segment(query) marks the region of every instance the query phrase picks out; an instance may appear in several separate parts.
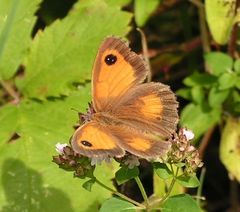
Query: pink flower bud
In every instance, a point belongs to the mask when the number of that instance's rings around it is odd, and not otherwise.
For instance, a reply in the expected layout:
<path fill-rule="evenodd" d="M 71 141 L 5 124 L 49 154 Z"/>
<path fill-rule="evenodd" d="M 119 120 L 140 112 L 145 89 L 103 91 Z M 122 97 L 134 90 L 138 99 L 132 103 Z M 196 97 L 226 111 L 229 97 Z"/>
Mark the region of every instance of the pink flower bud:
<path fill-rule="evenodd" d="M 66 142 L 65 144 L 57 143 L 55 147 L 56 147 L 56 151 L 60 154 L 63 154 L 63 149 L 67 146 Z"/>
<path fill-rule="evenodd" d="M 190 130 L 186 128 L 183 128 L 183 135 L 186 137 L 187 141 L 192 140 L 194 137 L 194 133 Z"/>

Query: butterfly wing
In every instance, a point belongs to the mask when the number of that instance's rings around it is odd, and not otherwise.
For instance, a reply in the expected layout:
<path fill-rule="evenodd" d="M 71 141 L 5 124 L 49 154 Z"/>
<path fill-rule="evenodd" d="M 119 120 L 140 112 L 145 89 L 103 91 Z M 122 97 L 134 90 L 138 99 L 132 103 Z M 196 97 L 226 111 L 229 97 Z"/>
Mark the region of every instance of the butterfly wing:
<path fill-rule="evenodd" d="M 178 111 L 177 113 L 178 104 L 175 96 L 168 86 L 160 83 L 146 83 L 137 86 L 131 89 L 125 97 L 120 103 L 118 109 L 115 113 L 115 117 L 121 120 L 127 125 L 129 125 L 140 130 L 144 130 L 159 135 L 163 137 L 169 137 L 173 132 L 176 128 L 176 125 L 178 121 Z"/>
<path fill-rule="evenodd" d="M 94 108 L 97 112 L 113 110 L 115 108 L 117 108 L 118 103 L 123 97 L 129 89 L 140 83 L 145 79 L 147 74 L 147 70 L 143 59 L 135 53 L 131 51 L 126 42 L 118 38 L 114 37 L 107 37 L 104 41 L 100 47 L 98 53 L 96 57 L 94 66 L 93 70 L 92 83 L 92 90 L 93 104 Z"/>
<path fill-rule="evenodd" d="M 119 125 L 121 126 L 109 126 L 109 128 L 114 135 L 118 138 L 118 146 L 123 149 L 141 158 L 152 159 L 159 157 L 165 156 L 166 152 L 170 149 L 171 143 L 151 134 L 148 134 L 130 127 L 123 125 Z"/>
<path fill-rule="evenodd" d="M 83 125 L 77 129 L 72 137 L 71 141 L 72 147 L 74 151 L 80 154 L 91 158 L 96 157 L 121 157 L 126 153 L 123 149 L 118 146 L 118 138 L 115 137 L 107 128 L 102 126 L 99 123 L 92 121 Z"/>
<path fill-rule="evenodd" d="M 93 121 L 85 124 L 76 130 L 72 138 L 71 144 L 74 151 L 82 155 L 92 158 L 99 157 L 103 158 L 108 157 L 120 157 L 124 156 L 126 150 L 127 151 L 133 154 L 142 158 L 150 159 L 163 156 L 166 153 L 170 146 L 170 143 L 162 140 L 157 139 L 157 138 L 138 131 L 132 128 L 129 128 L 123 125 L 119 126 L 115 125 L 102 126 L 97 123 Z"/>

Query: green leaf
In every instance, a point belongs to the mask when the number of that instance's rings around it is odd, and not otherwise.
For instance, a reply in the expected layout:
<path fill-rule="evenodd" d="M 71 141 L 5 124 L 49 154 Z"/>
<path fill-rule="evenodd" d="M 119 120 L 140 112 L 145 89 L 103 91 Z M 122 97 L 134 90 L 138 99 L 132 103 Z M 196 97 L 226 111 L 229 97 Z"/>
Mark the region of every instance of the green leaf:
<path fill-rule="evenodd" d="M 24 101 L 17 105 L 8 105 L 1 108 L 0 113 L 0 119 L 1 123 L 0 130 L 0 165 L 1 169 L 0 182 L 1 180 L 0 189 L 1 191 L 0 200 L 3 211 L 12 211 L 13 209 L 17 211 L 60 211 L 64 212 L 75 211 L 97 211 L 100 203 L 112 194 L 98 186 L 94 186 L 91 193 L 85 190 L 81 187 L 82 181 L 77 178 L 73 178 L 73 173 L 60 169 L 52 162 L 52 156 L 57 154 L 55 150 L 56 143 L 68 143 L 69 139 L 74 131 L 73 127 L 78 121 L 78 114 L 70 108 L 74 108 L 84 113 L 90 98 L 90 86 L 87 87 L 83 87 L 77 92 L 72 93 L 71 96 L 63 98 L 52 98 L 45 102 L 35 101 Z M 105 184 L 111 187 L 112 183 L 111 180 L 114 176 L 116 163 L 108 165 L 103 164 L 96 167 L 95 173 L 101 180 Z M 15 131 L 21 138 L 7 142 Z"/>
<path fill-rule="evenodd" d="M 195 136 L 195 139 L 199 138 L 206 130 L 215 124 L 220 120 L 221 110 L 218 108 L 211 109 L 206 106 L 204 107 L 200 105 L 196 105 L 191 103 L 186 106 L 182 111 L 180 118 L 180 122 L 181 126 L 186 127 L 190 129 L 194 132 Z"/>
<path fill-rule="evenodd" d="M 31 42 L 31 37 L 32 29 L 35 23 L 36 18 L 34 15 L 38 7 L 40 0 L 15 0 L 9 1 L 1 0 L 0 3 L 0 78 L 4 80 L 9 79 L 16 73 L 18 67 L 23 61 L 23 59 L 26 54 Z"/>
<path fill-rule="evenodd" d="M 121 167 L 118 171 L 117 171 L 115 175 L 117 182 L 119 185 L 122 184 L 127 181 L 138 176 L 139 175 L 139 171 L 138 167 L 135 166 L 135 167 L 131 169 L 126 166 Z"/>
<path fill-rule="evenodd" d="M 111 7 L 102 0 L 90 0 L 88 1 L 78 1 L 74 6 L 70 13 L 62 20 L 58 20 L 46 28 L 43 32 L 39 32 L 35 38 L 29 54 L 25 62 L 26 70 L 23 80 L 19 80 L 17 84 L 22 93 L 28 97 L 43 98 L 47 96 L 60 96 L 60 94 L 69 94 L 70 86 L 73 82 L 85 82 L 86 79 L 90 79 L 93 62 L 101 41 L 107 36 L 112 35 L 125 36 L 130 29 L 128 26 L 131 16 L 129 13 L 121 11 L 119 7 Z"/>
<path fill-rule="evenodd" d="M 188 176 L 182 175 L 177 177 L 177 182 L 181 185 L 188 188 L 194 188 L 199 186 L 200 184 L 200 183 L 197 177 L 195 176 Z"/>
<path fill-rule="evenodd" d="M 168 167 L 166 164 L 157 162 L 154 162 L 153 164 L 154 170 L 158 176 L 162 179 L 168 179 L 172 177 L 173 177 L 173 173 L 172 172 Z"/>
<path fill-rule="evenodd" d="M 233 87 L 238 83 L 239 83 L 238 79 L 235 73 L 233 72 L 229 72 L 222 74 L 219 78 L 218 80 L 219 84 L 219 89 L 221 90 L 228 89 Z"/>
<path fill-rule="evenodd" d="M 239 84 L 240 80 L 240 76 L 236 76 L 235 87 L 239 89 L 240 91 L 240 82 Z"/>
<path fill-rule="evenodd" d="M 223 102 L 226 100 L 229 95 L 230 91 L 229 89 L 221 90 L 219 90 L 217 86 L 213 86 L 215 87 L 212 87 L 209 93 L 208 99 L 209 105 L 213 108 L 221 107 Z"/>
<path fill-rule="evenodd" d="M 174 165 L 179 168 L 181 168 L 185 166 L 185 163 L 179 162 L 177 163 L 174 164 Z"/>
<path fill-rule="evenodd" d="M 144 26 L 148 19 L 150 15 L 154 12 L 161 1 L 162 0 L 134 0 L 134 8 L 135 20 L 138 27 L 140 27 Z"/>
<path fill-rule="evenodd" d="M 214 76 L 207 74 L 203 73 L 205 74 L 197 73 L 199 72 L 194 72 L 192 75 L 184 79 L 184 84 L 190 87 L 199 86 L 207 87 L 212 85 L 213 84 L 217 82 L 217 78 Z"/>
<path fill-rule="evenodd" d="M 201 211 L 200 207 L 199 207 L 194 199 L 188 194 L 179 194 L 181 195 L 172 196 L 166 200 L 162 206 L 162 212 L 201 212 Z"/>
<path fill-rule="evenodd" d="M 234 71 L 239 74 L 240 74 L 240 59 L 237 59 L 234 63 Z"/>
<path fill-rule="evenodd" d="M 205 61 L 212 74 L 218 76 L 227 71 L 231 70 L 233 66 L 233 59 L 228 55 L 221 52 L 210 52 L 212 53 L 207 53 L 205 56 Z"/>
<path fill-rule="evenodd" d="M 93 184 L 94 184 L 96 180 L 94 179 L 96 178 L 93 178 L 83 183 L 82 187 L 86 189 L 87 191 L 91 192 Z"/>
<path fill-rule="evenodd" d="M 187 88 L 184 88 L 177 90 L 176 94 L 181 97 L 188 100 L 191 100 L 192 95 L 191 94 L 191 89 Z"/>
<path fill-rule="evenodd" d="M 135 206 L 131 203 L 121 199 L 113 197 L 105 201 L 102 205 L 99 211 L 100 212 L 120 212 L 124 211 L 129 212 L 135 212 L 136 210 L 136 206 Z"/>
<path fill-rule="evenodd" d="M 231 3 L 225 3 L 224 1 L 214 0 L 206 0 L 205 3 L 206 19 L 212 35 L 215 41 L 218 43 L 223 45 L 227 43 L 229 39 L 230 34 L 232 30 L 232 28 L 235 22 L 234 23 L 235 16 L 234 9 L 236 6 L 236 1 L 231 1 Z"/>
<path fill-rule="evenodd" d="M 204 101 L 205 97 L 205 93 L 203 87 L 199 86 L 194 86 L 191 90 L 192 97 L 193 101 L 197 104 L 200 104 Z"/>
<path fill-rule="evenodd" d="M 156 171 L 154 171 L 153 176 L 153 185 L 154 195 L 158 196 L 162 196 L 166 194 L 166 189 L 170 186 L 172 182 L 172 178 L 164 179 L 159 177 L 159 176 Z M 180 184 L 176 183 L 175 183 L 172 190 L 171 189 L 171 194 L 174 195 L 179 194 L 184 192 L 183 188 Z M 174 171 L 176 171 L 176 167 L 174 165 L 173 167 Z M 182 172 L 180 168 L 179 170 L 179 174 L 183 173 Z"/>
<path fill-rule="evenodd" d="M 233 107 L 233 112 L 239 116 L 240 114 L 240 102 L 237 102 L 233 103 L 232 109 Z"/>
<path fill-rule="evenodd" d="M 240 161 L 240 152 L 239 148 L 240 140 L 239 141 L 240 135 L 240 123 L 239 119 L 230 117 L 227 120 L 226 124 L 223 131 L 220 144 L 220 158 L 222 162 L 230 174 L 239 181 L 240 181 L 240 167 L 238 161 Z"/>
<path fill-rule="evenodd" d="M 130 0 L 105 0 L 106 3 L 110 6 L 117 6 L 122 7 L 130 3 L 132 1 Z"/>

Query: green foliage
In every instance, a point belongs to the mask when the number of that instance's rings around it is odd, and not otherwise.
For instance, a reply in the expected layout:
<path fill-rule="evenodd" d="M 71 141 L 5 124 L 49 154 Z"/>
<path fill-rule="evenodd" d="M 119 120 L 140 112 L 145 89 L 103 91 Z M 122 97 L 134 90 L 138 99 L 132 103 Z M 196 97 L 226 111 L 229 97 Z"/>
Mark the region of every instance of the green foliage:
<path fill-rule="evenodd" d="M 210 52 L 212 53 L 207 53 L 205 56 L 205 61 L 209 68 L 211 73 L 214 75 L 218 76 L 226 72 L 227 71 L 231 70 L 233 65 L 233 59 L 229 56 L 221 52 Z"/>
<path fill-rule="evenodd" d="M 167 165 L 163 163 L 159 163 L 155 162 L 156 163 L 153 163 L 154 170 L 155 172 L 160 178 L 165 180 L 171 178 L 173 175 L 172 171 L 169 169 Z"/>
<path fill-rule="evenodd" d="M 228 42 L 230 34 L 236 18 L 234 14 L 234 10 L 236 2 L 237 1 L 224 2 L 224 0 L 207 0 L 205 1 L 206 19 L 212 35 L 215 41 L 220 44 L 225 44 Z"/>
<path fill-rule="evenodd" d="M 177 182 L 183 186 L 188 188 L 192 188 L 197 187 L 201 184 L 200 183 L 198 179 L 195 175 L 191 176 L 189 176 L 181 175 L 177 177 Z"/>
<path fill-rule="evenodd" d="M 117 171 L 115 175 L 117 182 L 119 185 L 129 180 L 138 176 L 139 175 L 139 171 L 138 167 L 135 166 L 135 167 L 131 169 L 126 166 L 121 167 L 118 171 Z"/>
<path fill-rule="evenodd" d="M 137 211 L 135 209 L 136 207 L 132 204 L 124 200 L 117 198 L 113 198 L 115 197 L 111 198 L 105 201 L 102 205 L 99 212 L 110 212 L 108 211 L 115 212 L 122 212 L 124 211 L 129 212 L 133 212 Z"/>
<path fill-rule="evenodd" d="M 155 12 L 154 11 L 157 7 L 161 1 L 162 0 L 134 0 L 134 6 L 135 20 L 138 27 L 140 27 L 144 26 L 148 19 L 151 13 Z"/>
<path fill-rule="evenodd" d="M 10 1 L 0 0 L 0 79 L 3 80 L 9 79 L 16 73 L 18 66 L 22 63 L 23 59 L 26 54 L 29 47 L 31 43 L 31 34 L 33 26 L 35 22 L 36 18 L 34 14 L 40 4 L 40 0 L 14 0 Z"/>
<path fill-rule="evenodd" d="M 233 95 L 234 91 L 238 91 L 240 75 L 238 71 L 239 62 L 238 60 L 234 61 L 231 57 L 223 53 L 217 52 L 212 52 L 205 55 L 205 61 L 211 74 L 194 72 L 193 74 L 188 77 L 184 79 L 184 84 L 189 87 L 179 90 L 178 94 L 184 98 L 185 98 L 193 102 L 184 108 L 181 114 L 181 124 L 192 129 L 196 134 L 195 138 L 199 138 L 204 132 L 212 126 L 219 122 L 221 118 L 222 110 L 226 110 L 234 114 L 240 114 L 236 106 L 229 106 L 229 104 L 233 105 L 237 105 L 239 103 L 239 99 L 234 100 Z"/>
<path fill-rule="evenodd" d="M 180 123 L 181 125 L 192 129 L 195 134 L 195 138 L 197 139 L 198 138 L 208 129 L 215 124 L 220 120 L 221 110 L 217 108 L 213 108 L 213 109 L 206 105 L 201 105 L 190 103 L 183 110 L 181 114 L 181 118 Z"/>
<path fill-rule="evenodd" d="M 91 179 L 83 183 L 82 187 L 86 189 L 86 190 L 91 192 L 92 191 L 92 187 L 95 182 L 95 178 L 91 178 Z"/>
<path fill-rule="evenodd" d="M 196 202 L 190 195 L 186 194 L 180 194 L 182 195 L 178 195 L 170 197 L 163 205 L 161 211 L 164 212 L 201 212 L 201 210 L 199 206 L 198 206 Z"/>
<path fill-rule="evenodd" d="M 240 167 L 238 162 L 236 161 L 240 161 L 239 142 L 240 142 L 239 137 L 240 139 L 240 122 L 239 120 L 235 118 L 229 117 L 223 131 L 220 146 L 220 158 L 222 162 L 225 166 L 231 175 L 239 181 L 240 181 Z"/>

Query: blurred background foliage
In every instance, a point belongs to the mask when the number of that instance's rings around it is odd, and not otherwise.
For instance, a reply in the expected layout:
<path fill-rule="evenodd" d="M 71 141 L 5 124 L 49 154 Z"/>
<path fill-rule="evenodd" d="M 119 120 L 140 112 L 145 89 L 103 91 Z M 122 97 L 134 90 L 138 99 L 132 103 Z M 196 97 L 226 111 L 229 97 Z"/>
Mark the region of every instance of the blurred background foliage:
<path fill-rule="evenodd" d="M 72 178 L 72 174 L 63 172 L 50 162 L 55 152 L 55 144 L 58 142 L 67 143 L 74 130 L 74 125 L 78 123 L 78 114 L 72 108 L 84 112 L 91 98 L 90 90 L 91 68 L 100 42 L 108 35 L 115 35 L 128 38 L 134 51 L 142 53 L 141 37 L 136 28 L 140 28 L 145 33 L 148 47 L 148 57 L 150 61 L 153 81 L 160 81 L 170 85 L 177 95 L 180 103 L 180 125 L 192 129 L 195 134 L 195 143 L 205 163 L 206 172 L 202 187 L 202 194 L 206 199 L 201 206 L 208 211 L 239 211 L 240 151 L 240 73 L 238 15 L 239 0 L 178 0 L 19 0 L 0 0 L 0 164 L 1 168 L 0 179 L 0 211 L 97 211 L 103 201 L 112 195 L 94 185 L 92 193 L 82 189 L 80 181 Z M 157 180 L 147 165 L 142 163 L 143 174 L 141 177 L 149 195 L 163 192 L 164 186 Z M 97 173 L 105 183 L 111 184 L 116 166 L 112 164 L 98 167 Z M 121 188 L 123 192 L 139 201 L 138 191 L 133 190 L 135 184 L 131 183 Z M 175 194 L 183 192 L 181 186 L 174 189 Z M 195 190 L 186 190 L 191 194 L 195 194 Z"/>

